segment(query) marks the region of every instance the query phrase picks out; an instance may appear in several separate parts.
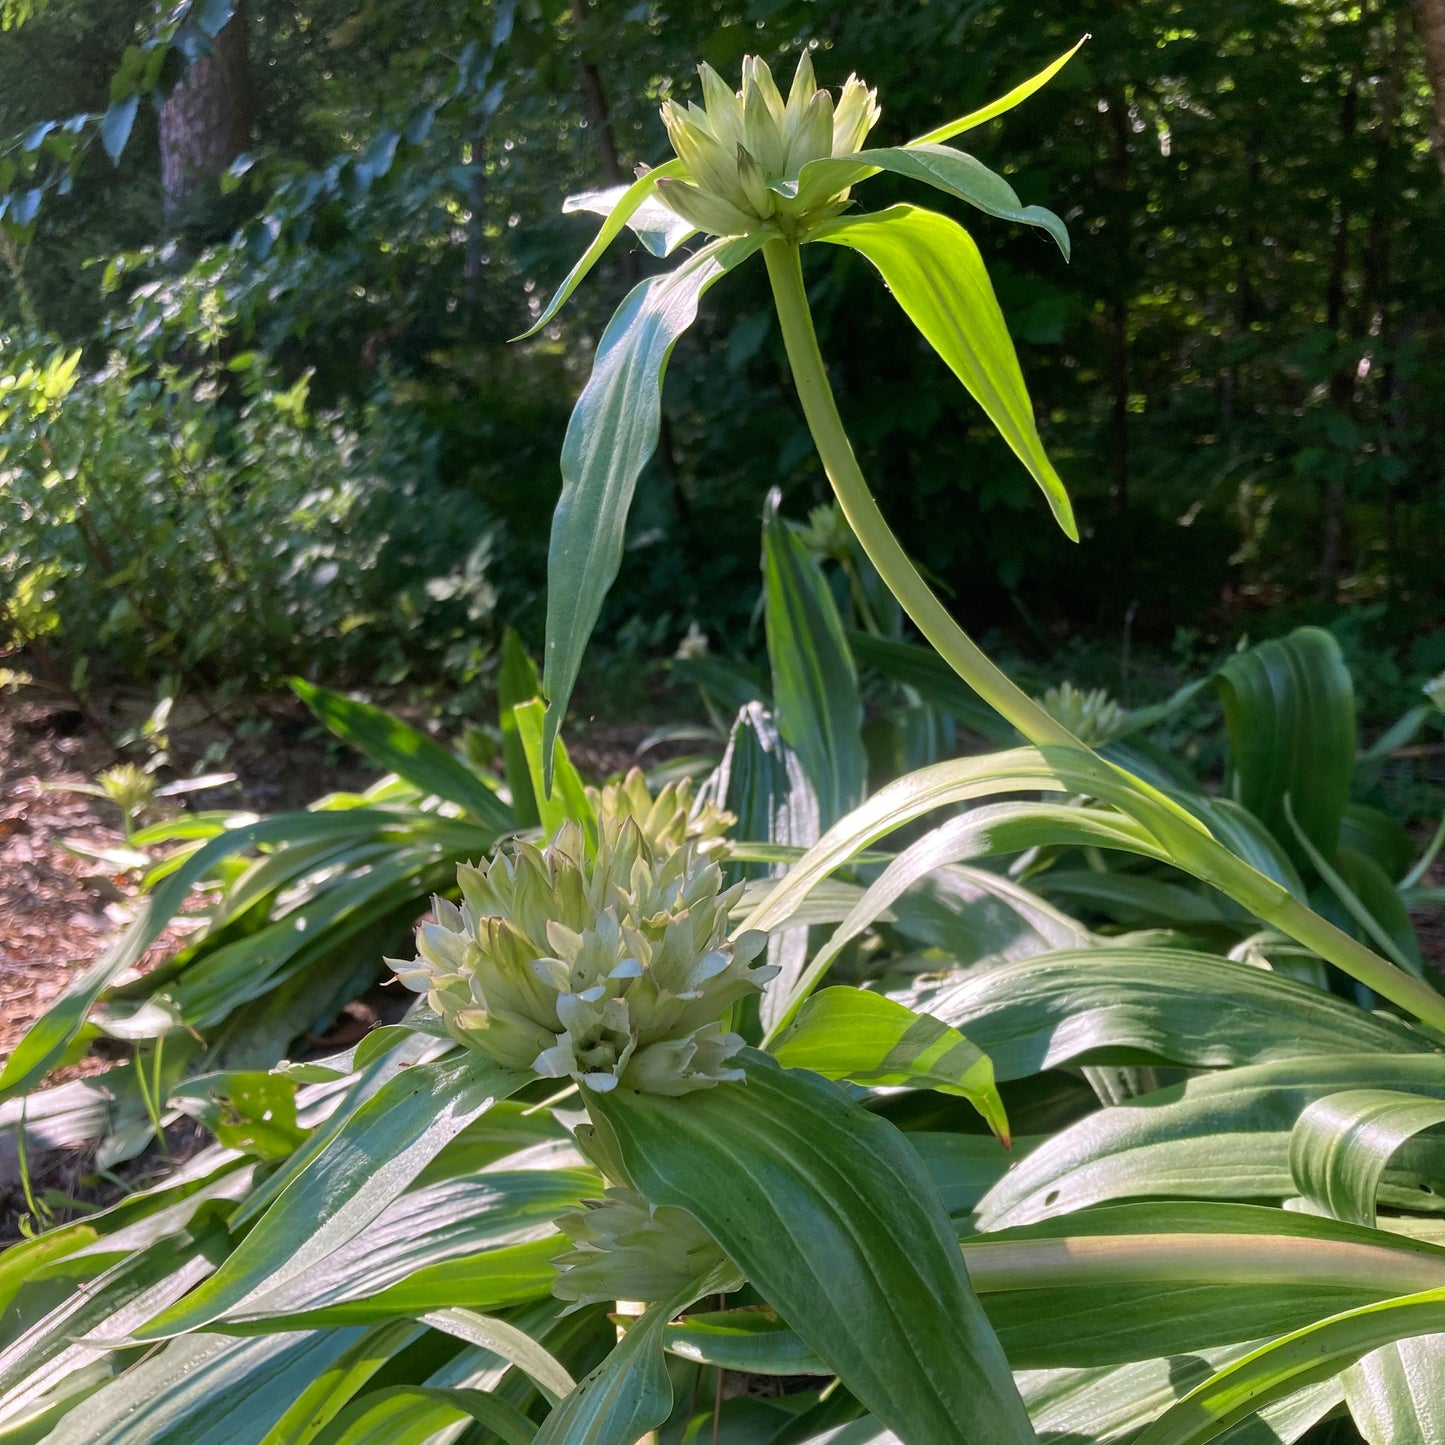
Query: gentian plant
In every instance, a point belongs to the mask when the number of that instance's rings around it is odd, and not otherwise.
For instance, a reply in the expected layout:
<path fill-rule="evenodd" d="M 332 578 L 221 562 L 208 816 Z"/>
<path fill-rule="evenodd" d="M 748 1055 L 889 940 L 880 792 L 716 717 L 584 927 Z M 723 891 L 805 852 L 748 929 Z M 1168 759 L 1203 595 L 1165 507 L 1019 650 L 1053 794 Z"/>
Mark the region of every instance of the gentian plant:
<path fill-rule="evenodd" d="M 803 54 L 786 102 L 761 59 L 744 61 L 742 88 L 734 93 L 709 66 L 699 67 L 705 106 L 665 104 L 662 117 L 677 156 L 622 188 L 575 197 L 569 207 L 604 214 L 602 229 L 526 334 L 545 327 L 626 225 L 657 255 L 667 255 L 699 232 L 712 236 L 670 272 L 634 286 L 607 326 L 569 425 L 562 452 L 563 489 L 552 528 L 543 688 L 548 702 L 546 738 L 555 740 L 601 603 L 620 567 L 627 516 L 638 475 L 658 442 L 661 383 L 673 345 L 695 318 L 702 295 L 727 273 L 761 252 L 800 402 L 840 510 L 885 584 L 940 657 L 1033 746 L 1026 766 L 1052 787 L 1107 803 L 1127 820 L 1117 846 L 1155 853 L 1217 888 L 1382 996 L 1438 1028 L 1445 1026 L 1441 995 L 1303 905 L 1267 851 L 1142 778 L 1101 758 L 1052 713 L 1009 680 L 960 627 L 906 555 L 863 478 L 840 416 L 813 328 L 800 253 L 814 243 L 855 249 L 875 267 L 895 300 L 978 403 L 1043 490 L 1062 529 L 1074 541 L 1079 536 L 1067 494 L 1041 443 L 1017 357 L 977 246 L 960 223 L 912 204 L 873 213 L 851 211 L 854 188 L 885 170 L 920 181 L 998 218 L 1043 228 L 1069 253 L 1068 237 L 1058 217 L 1038 206 L 1023 206 L 1010 185 L 970 155 L 944 143 L 1012 109 L 1049 81 L 1077 51 L 1078 45 L 1000 99 L 899 147 L 866 148 L 864 142 L 882 114 L 874 92 L 851 76 L 837 102 L 816 87 L 811 57 Z M 748 922 L 764 927 L 779 914 L 766 904 Z M 806 994 L 810 980 L 790 997 L 787 1017 Z"/>

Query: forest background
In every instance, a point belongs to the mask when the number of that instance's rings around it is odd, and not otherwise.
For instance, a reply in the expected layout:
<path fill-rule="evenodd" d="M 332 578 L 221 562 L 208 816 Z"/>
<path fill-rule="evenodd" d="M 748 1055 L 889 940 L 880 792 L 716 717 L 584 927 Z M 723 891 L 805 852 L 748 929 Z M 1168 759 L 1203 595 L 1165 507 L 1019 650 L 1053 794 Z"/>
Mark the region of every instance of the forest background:
<path fill-rule="evenodd" d="M 978 156 L 1069 223 L 1075 251 L 1067 266 L 1047 238 L 994 222 L 977 230 L 1053 455 L 1082 515 L 1083 544 L 1060 544 L 1018 465 L 919 338 L 849 300 L 873 281 L 847 253 L 808 271 L 824 351 L 864 467 L 904 541 L 963 615 L 1009 649 L 1022 672 L 1104 685 L 1135 703 L 1236 645 L 1321 621 L 1346 647 L 1366 717 L 1388 722 L 1445 666 L 1445 468 L 1445 4 L 1295 0 L 872 3 L 571 0 L 202 0 L 158 10 L 123 0 L 5 0 L 0 14 L 0 642 L 92 709 L 116 682 L 229 703 L 298 673 L 331 686 L 407 691 L 455 714 L 484 709 L 505 624 L 540 642 L 546 543 L 565 421 L 617 293 L 660 263 L 620 246 L 558 326 L 513 346 L 596 222 L 557 211 L 558 196 L 620 182 L 667 153 L 657 103 L 694 94 L 696 60 L 733 75 L 744 52 L 776 57 L 810 39 L 824 84 L 858 71 L 886 97 L 882 144 L 1016 84 L 1087 31 L 1094 37 L 1053 86 L 976 135 Z M 645 668 L 607 666 L 608 658 L 664 660 L 708 637 L 714 655 L 755 656 L 759 498 L 776 484 L 797 522 L 826 496 L 756 274 L 688 336 L 669 367 L 662 446 L 642 481 L 622 576 L 607 603 L 584 695 L 592 711 L 633 716 L 654 706 Z"/>

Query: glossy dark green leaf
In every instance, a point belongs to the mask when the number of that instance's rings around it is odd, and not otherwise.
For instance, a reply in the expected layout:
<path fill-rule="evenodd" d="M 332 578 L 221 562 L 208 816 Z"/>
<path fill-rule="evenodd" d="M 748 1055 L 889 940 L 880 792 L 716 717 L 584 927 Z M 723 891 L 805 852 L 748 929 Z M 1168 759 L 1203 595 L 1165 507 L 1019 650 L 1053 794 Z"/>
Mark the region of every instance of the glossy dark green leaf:
<path fill-rule="evenodd" d="M 434 741 L 383 710 L 298 678 L 291 681 L 292 688 L 332 733 L 351 744 L 384 769 L 393 771 L 422 790 L 461 806 L 474 817 L 500 833 L 517 826 L 511 811 L 475 772 Z"/>
<path fill-rule="evenodd" d="M 1316 1100 L 1347 1089 L 1395 1089 L 1445 1099 L 1445 1072 L 1436 1056 L 1335 1053 L 1239 1068 L 1199 1077 L 1101 1111 L 1061 1131 L 1019 1164 L 980 1205 L 979 1226 L 988 1230 L 1021 1224 L 1128 1197 L 1186 1195 L 1203 1198 L 1283 1199 L 1296 1190 L 1289 1166 L 1289 1134 L 1305 1108 Z M 1445 1179 L 1445 1148 L 1428 1155 Z"/>
<path fill-rule="evenodd" d="M 1302 1387 L 1330 1377 L 1368 1352 L 1399 1340 L 1445 1331 L 1445 1289 L 1432 1289 L 1344 1312 L 1274 1341 L 1215 1374 L 1168 1410 L 1139 1438 L 1138 1445 L 1199 1445 L 1218 1436 L 1226 1427 Z"/>
<path fill-rule="evenodd" d="M 1222 1069 L 1338 1050 L 1392 1054 L 1431 1053 L 1435 1047 L 1425 1035 L 1384 1015 L 1373 1015 L 1284 975 L 1211 955 L 1182 950 L 1109 945 L 1043 954 L 979 973 L 926 984 L 902 998 L 961 1030 L 991 1058 L 999 1078 L 1006 1080 L 1072 1064 L 1160 1064 Z"/>
<path fill-rule="evenodd" d="M 833 596 L 816 560 L 778 514 L 780 494 L 774 489 L 764 510 L 763 561 L 767 645 L 772 674 L 774 708 L 780 733 L 802 763 L 817 793 L 821 825 L 827 828 L 862 800 L 868 765 L 861 738 L 863 712 L 856 673 Z"/>
<path fill-rule="evenodd" d="M 873 1413 L 916 1445 L 956 1445 L 958 1419 L 968 1419 L 974 1442 L 1031 1441 L 1033 1436 L 1002 1355 L 971 1289 L 946 1214 L 927 1174 L 902 1135 L 816 1076 L 784 1070 L 764 1055 L 745 1054 L 746 1085 L 723 1086 L 679 1099 L 622 1092 L 587 1101 L 595 1116 L 609 1129 L 633 1183 L 653 1202 L 688 1209 L 711 1232 L 752 1284 Z"/>
<path fill-rule="evenodd" d="M 1284 638 L 1271 640 L 1232 657 L 1218 670 L 1217 679 L 1231 746 L 1230 788 L 1234 797 L 1270 828 L 1301 868 L 1309 861 L 1294 836 L 1285 815 L 1285 798 L 1289 798 L 1302 831 L 1327 859 L 1335 854 L 1354 768 L 1356 733 L 1353 686 L 1335 638 L 1320 628 L 1301 628 Z"/>
<path fill-rule="evenodd" d="M 543 755 L 547 762 L 603 600 L 620 568 L 627 518 L 637 478 L 655 448 L 660 429 L 662 379 L 674 344 L 693 321 L 705 290 L 761 247 L 763 236 L 714 241 L 680 263 L 671 273 L 639 283 L 622 302 L 596 347 L 591 376 L 577 402 L 563 444 L 561 460 L 563 486 L 553 521 L 548 563 L 548 597 L 543 679 L 548 708 Z"/>
<path fill-rule="evenodd" d="M 157 1339 L 196 1329 L 308 1272 L 373 1221 L 447 1143 L 498 1100 L 520 1088 L 528 1076 L 502 1068 L 483 1056 L 468 1054 L 406 1069 L 382 1086 L 289 1184 L 213 1277 L 180 1304 L 160 1314 L 135 1337 Z"/>
<path fill-rule="evenodd" d="M 1390 1090 L 1347 1090 L 1320 1098 L 1302 1112 L 1291 1134 L 1289 1160 L 1291 1171 L 1301 1195 L 1336 1218 L 1367 1225 L 1376 1223 L 1376 1193 L 1391 1158 L 1410 1138 L 1427 1129 L 1445 1125 L 1445 1100 Z"/>
<path fill-rule="evenodd" d="M 1068 536 L 1077 540 L 1078 532 L 1068 495 L 1043 447 L 1013 344 L 976 244 L 963 228 L 947 217 L 915 207 L 895 206 L 877 214 L 839 218 L 819 230 L 812 239 L 849 247 L 862 253 L 878 270 L 894 298 L 982 408 L 1044 492 L 1058 522 Z"/>

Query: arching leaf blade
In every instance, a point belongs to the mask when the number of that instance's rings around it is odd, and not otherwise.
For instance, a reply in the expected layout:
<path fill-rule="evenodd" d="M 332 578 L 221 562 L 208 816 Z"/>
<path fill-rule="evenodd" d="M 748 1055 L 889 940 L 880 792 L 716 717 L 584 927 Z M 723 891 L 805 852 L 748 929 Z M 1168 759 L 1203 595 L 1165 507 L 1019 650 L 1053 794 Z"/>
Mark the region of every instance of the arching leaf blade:
<path fill-rule="evenodd" d="M 1090 38 L 1087 33 L 1071 48 L 1039 72 L 987 105 L 934 129 L 916 138 L 911 144 L 941 143 L 979 126 L 1017 106 L 1030 97 L 1051 80 Z"/>
<path fill-rule="evenodd" d="M 1042 489 L 1060 526 L 1073 541 L 1079 536 L 1068 494 L 1045 452 L 1011 338 L 976 244 L 963 228 L 947 216 L 903 204 L 875 214 L 841 217 L 818 230 L 811 239 L 856 249 L 875 266 L 898 303 L 978 403 Z"/>
<path fill-rule="evenodd" d="M 623 190 L 612 205 L 597 235 L 578 260 L 533 325 L 514 339 L 522 341 L 533 336 L 551 321 L 630 220 L 655 193 L 658 180 L 668 176 L 685 177 L 686 171 L 680 160 L 674 159 L 649 170 Z M 593 210 L 591 205 L 582 205 L 574 209 Z"/>
<path fill-rule="evenodd" d="M 814 1075 L 784 1070 L 768 1057 L 750 1051 L 742 1056 L 748 1080 L 676 1099 L 618 1091 L 588 1101 L 595 1118 L 607 1129 L 633 1182 L 651 1202 L 688 1209 L 710 1231 L 749 1281 L 880 1420 L 917 1445 L 953 1445 L 959 1419 L 968 1419 L 973 1442 L 1031 1442 L 1034 1437 L 1004 1358 L 971 1287 L 945 1211 L 925 1168 L 902 1134 Z"/>
<path fill-rule="evenodd" d="M 660 429 L 662 380 L 673 345 L 695 319 L 699 302 L 708 287 L 762 246 L 762 235 L 716 241 L 694 253 L 669 274 L 644 281 L 632 290 L 614 315 L 597 348 L 590 377 L 573 411 L 561 451 L 562 491 L 554 515 L 548 561 L 548 596 L 543 685 L 548 704 L 543 753 L 550 787 L 551 749 L 578 673 L 584 649 L 621 562 L 627 517 L 639 474 L 655 448 Z"/>

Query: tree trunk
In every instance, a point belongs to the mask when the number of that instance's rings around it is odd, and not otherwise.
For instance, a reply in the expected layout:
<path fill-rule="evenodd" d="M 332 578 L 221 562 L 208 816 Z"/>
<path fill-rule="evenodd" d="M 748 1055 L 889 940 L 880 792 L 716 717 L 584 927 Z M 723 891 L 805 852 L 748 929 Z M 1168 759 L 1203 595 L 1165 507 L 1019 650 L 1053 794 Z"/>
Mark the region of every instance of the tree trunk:
<path fill-rule="evenodd" d="M 606 95 L 598 68 L 583 54 L 578 62 L 584 102 L 587 111 L 589 125 L 596 134 L 603 174 L 608 187 L 623 184 L 624 179 Z M 570 14 L 580 33 L 590 21 L 587 0 L 569 0 Z"/>
<path fill-rule="evenodd" d="M 1433 105 L 1431 135 L 1431 148 L 1445 180 L 1445 0 L 1411 0 L 1415 23 L 1424 51 L 1426 72 L 1431 88 Z"/>
<path fill-rule="evenodd" d="M 1322 600 L 1333 598 L 1338 587 L 1346 496 L 1346 477 L 1336 474 L 1326 485 L 1322 507 L 1320 556 L 1316 592 Z M 1332 255 L 1325 291 L 1326 327 L 1337 340 L 1343 341 L 1351 216 L 1349 196 L 1342 187 L 1336 214 Z M 1357 131 L 1360 72 L 1357 67 L 1350 77 L 1341 100 L 1340 139 L 1341 151 L 1348 156 Z M 1342 360 L 1329 380 L 1329 399 L 1333 410 L 1345 415 L 1351 413 L 1355 379 L 1355 370 L 1348 360 Z"/>
<path fill-rule="evenodd" d="M 247 0 L 239 0 L 229 23 L 215 36 L 209 53 L 196 60 L 162 106 L 159 119 L 162 185 L 167 216 L 172 218 L 188 199 L 216 183 L 229 165 L 251 144 L 255 112 L 248 43 Z"/>

